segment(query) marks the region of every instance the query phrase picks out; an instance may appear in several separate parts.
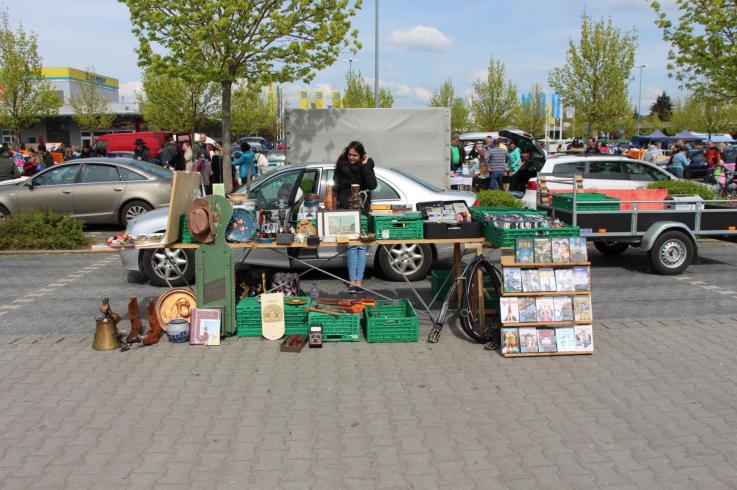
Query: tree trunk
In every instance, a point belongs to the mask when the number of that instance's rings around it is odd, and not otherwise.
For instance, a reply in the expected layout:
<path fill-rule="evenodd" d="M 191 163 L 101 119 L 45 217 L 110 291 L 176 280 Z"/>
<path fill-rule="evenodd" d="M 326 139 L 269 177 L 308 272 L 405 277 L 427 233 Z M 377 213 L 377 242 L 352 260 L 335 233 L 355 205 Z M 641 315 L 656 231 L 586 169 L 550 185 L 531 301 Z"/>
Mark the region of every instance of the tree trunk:
<path fill-rule="evenodd" d="M 222 137 L 223 141 L 222 174 L 226 195 L 232 191 L 231 142 L 231 109 L 232 87 L 232 81 L 222 82 Z"/>
<path fill-rule="evenodd" d="M 14 140 L 15 138 L 14 145 L 14 149 L 19 150 L 20 150 L 21 140 L 21 130 L 17 129 L 14 133 Z"/>

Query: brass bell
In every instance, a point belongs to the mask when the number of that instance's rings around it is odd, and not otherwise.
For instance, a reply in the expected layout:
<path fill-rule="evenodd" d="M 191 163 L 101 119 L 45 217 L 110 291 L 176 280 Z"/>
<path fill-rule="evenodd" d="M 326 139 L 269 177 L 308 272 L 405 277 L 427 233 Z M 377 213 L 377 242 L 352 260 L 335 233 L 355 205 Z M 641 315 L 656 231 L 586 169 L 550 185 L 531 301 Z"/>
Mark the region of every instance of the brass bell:
<path fill-rule="evenodd" d="M 101 317 L 103 318 L 96 318 L 96 329 L 92 349 L 99 350 L 111 350 L 121 348 L 121 342 L 117 327 L 117 322 L 110 318 Z"/>

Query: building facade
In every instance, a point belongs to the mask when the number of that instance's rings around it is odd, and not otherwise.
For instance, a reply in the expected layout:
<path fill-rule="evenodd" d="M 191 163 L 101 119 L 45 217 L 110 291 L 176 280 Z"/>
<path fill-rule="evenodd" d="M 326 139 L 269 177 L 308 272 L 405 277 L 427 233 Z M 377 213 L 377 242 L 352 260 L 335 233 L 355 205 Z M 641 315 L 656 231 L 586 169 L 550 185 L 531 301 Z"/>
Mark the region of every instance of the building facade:
<path fill-rule="evenodd" d="M 119 93 L 119 81 L 114 78 L 69 67 L 45 67 L 42 72 L 43 77 L 50 85 L 62 102 L 58 115 L 44 120 L 21 132 L 21 143 L 32 145 L 38 143 L 41 136 L 47 143 L 62 143 L 69 145 L 81 146 L 92 141 L 95 136 L 116 132 L 132 132 L 141 130 L 142 117 L 140 108 L 137 100 L 125 100 Z M 94 133 L 82 130 L 73 119 L 73 111 L 70 101 L 80 93 L 84 84 L 94 84 L 96 92 L 109 101 L 109 109 L 117 116 L 112 126 Z M 2 142 L 12 144 L 12 135 L 10 131 L 2 131 Z"/>

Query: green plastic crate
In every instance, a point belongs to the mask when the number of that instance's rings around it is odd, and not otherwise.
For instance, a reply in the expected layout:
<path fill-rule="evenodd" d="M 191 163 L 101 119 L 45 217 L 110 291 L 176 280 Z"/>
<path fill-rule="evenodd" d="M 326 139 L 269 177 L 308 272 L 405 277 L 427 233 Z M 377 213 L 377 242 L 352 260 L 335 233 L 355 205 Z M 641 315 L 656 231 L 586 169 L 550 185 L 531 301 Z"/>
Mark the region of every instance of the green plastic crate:
<path fill-rule="evenodd" d="M 402 299 L 398 301 L 392 301 L 378 300 L 375 307 L 366 309 L 366 339 L 369 343 L 388 342 L 417 342 L 419 338 L 419 319 L 416 311 L 408 299 Z"/>
<path fill-rule="evenodd" d="M 497 247 L 514 247 L 518 238 L 525 238 L 548 237 L 557 238 L 576 237 L 580 235 L 580 229 L 576 226 L 571 226 L 556 228 L 509 229 L 498 228 L 490 224 L 491 225 L 484 229 L 484 235 L 491 245 Z"/>
<path fill-rule="evenodd" d="M 424 235 L 424 223 L 421 214 L 417 213 L 412 214 L 392 216 L 372 216 L 375 231 L 376 239 L 380 240 L 419 239 L 423 239 Z"/>
<path fill-rule="evenodd" d="M 194 240 L 189 229 L 188 224 L 186 213 L 182 213 L 180 217 L 180 223 L 181 243 L 194 243 Z"/>
<path fill-rule="evenodd" d="M 576 208 L 580 211 L 593 211 L 616 210 L 620 210 L 620 199 L 611 197 L 597 193 L 581 193 L 576 193 Z M 559 193 L 553 195 L 553 207 L 572 210 L 574 193 Z"/>
<path fill-rule="evenodd" d="M 314 312 L 308 312 L 308 325 L 318 324 L 322 325 L 322 334 L 323 342 L 360 342 L 361 320 L 362 314 L 341 314 L 337 316 L 324 313 Z"/>
<path fill-rule="evenodd" d="M 470 213 L 474 221 L 480 221 L 484 222 L 486 221 L 483 216 L 485 214 L 526 214 L 528 215 L 532 214 L 543 215 L 548 214 L 544 211 L 518 208 L 494 207 L 487 207 L 477 206 L 469 208 Z"/>
<path fill-rule="evenodd" d="M 237 335 L 245 337 L 260 337 L 262 333 L 261 318 L 261 306 L 257 298 L 249 297 L 241 299 L 236 308 L 236 317 Z M 313 303 L 311 297 L 285 297 L 285 335 L 298 334 L 308 334 L 307 312 L 303 311 Z M 306 302 L 304 305 L 297 305 L 293 306 L 286 303 L 289 299 L 300 299 Z"/>

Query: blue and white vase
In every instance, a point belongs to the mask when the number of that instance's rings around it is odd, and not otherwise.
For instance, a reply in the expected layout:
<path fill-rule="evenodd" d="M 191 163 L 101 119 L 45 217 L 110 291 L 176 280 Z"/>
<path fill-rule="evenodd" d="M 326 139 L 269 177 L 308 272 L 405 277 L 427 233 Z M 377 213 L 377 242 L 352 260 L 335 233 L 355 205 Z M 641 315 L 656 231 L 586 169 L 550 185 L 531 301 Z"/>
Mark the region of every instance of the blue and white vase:
<path fill-rule="evenodd" d="M 190 325 L 188 321 L 182 318 L 175 318 L 166 324 L 166 332 L 170 342 L 177 343 L 183 343 L 188 341 L 189 329 Z"/>

